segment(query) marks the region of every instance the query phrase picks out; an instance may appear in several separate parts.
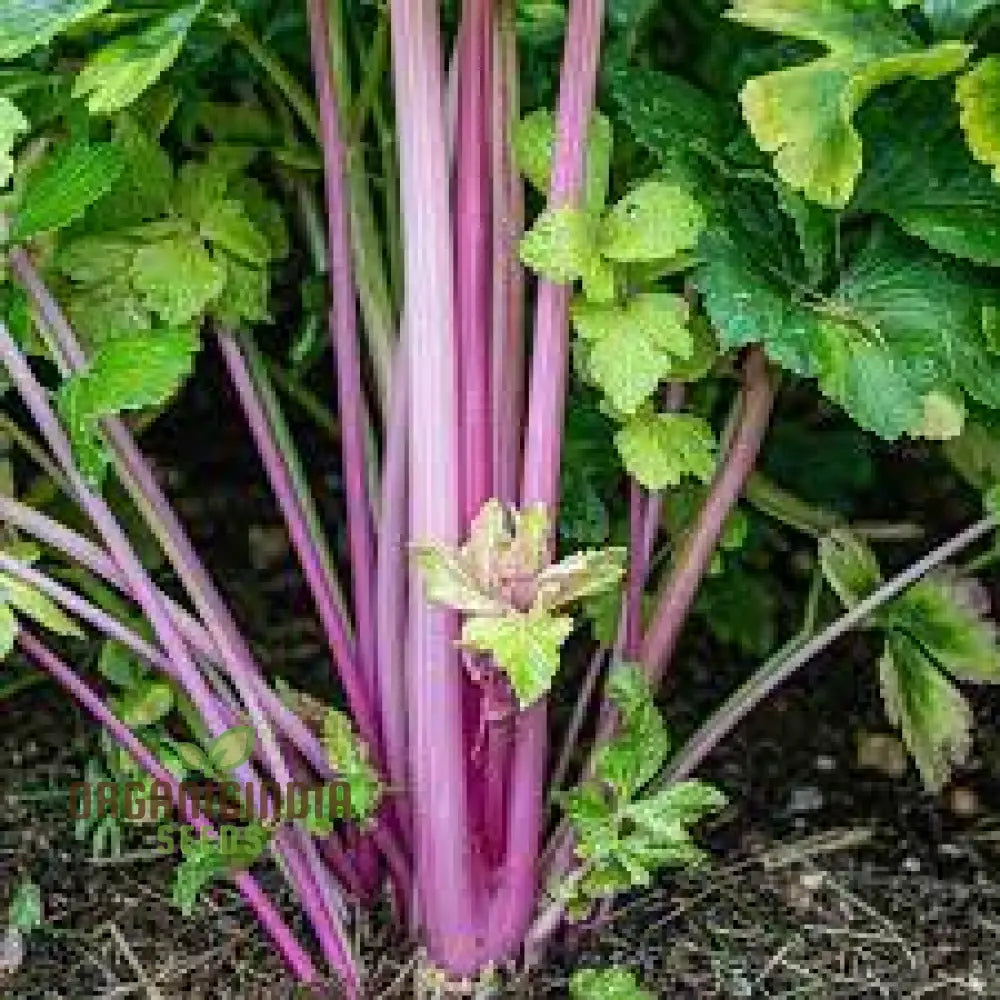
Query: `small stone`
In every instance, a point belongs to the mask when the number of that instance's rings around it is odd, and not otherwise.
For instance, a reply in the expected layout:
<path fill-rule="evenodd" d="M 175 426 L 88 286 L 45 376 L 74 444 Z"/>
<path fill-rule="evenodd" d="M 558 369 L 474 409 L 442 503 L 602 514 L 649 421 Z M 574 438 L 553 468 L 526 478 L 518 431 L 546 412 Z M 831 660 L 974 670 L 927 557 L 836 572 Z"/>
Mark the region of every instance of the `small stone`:
<path fill-rule="evenodd" d="M 857 763 L 860 768 L 878 771 L 889 777 L 898 779 L 906 774 L 908 766 L 907 754 L 901 741 L 893 734 L 859 731 L 856 735 Z"/>
<path fill-rule="evenodd" d="M 835 758 L 829 755 L 818 755 L 815 760 L 815 766 L 816 770 L 825 773 L 833 772 L 837 766 L 837 762 Z"/>
<path fill-rule="evenodd" d="M 788 808 L 791 813 L 798 814 L 818 811 L 823 805 L 824 799 L 821 791 L 814 786 L 806 786 L 792 790 Z"/>
<path fill-rule="evenodd" d="M 948 795 L 948 806 L 952 813 L 961 818 L 971 818 L 980 813 L 981 807 L 978 796 L 973 789 L 962 786 L 956 786 L 951 789 Z"/>
<path fill-rule="evenodd" d="M 920 872 L 921 868 L 921 863 L 919 859 L 913 856 L 909 856 L 904 858 L 901 864 L 901 868 L 905 871 L 911 874 L 916 874 Z"/>

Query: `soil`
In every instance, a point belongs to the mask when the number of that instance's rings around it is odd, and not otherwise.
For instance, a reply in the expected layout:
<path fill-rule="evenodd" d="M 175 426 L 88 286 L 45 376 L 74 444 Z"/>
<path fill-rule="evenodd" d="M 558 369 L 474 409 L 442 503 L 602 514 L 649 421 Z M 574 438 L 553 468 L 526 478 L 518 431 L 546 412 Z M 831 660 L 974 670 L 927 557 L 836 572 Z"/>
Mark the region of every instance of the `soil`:
<path fill-rule="evenodd" d="M 734 805 L 704 833 L 714 861 L 702 872 L 667 876 L 647 890 L 621 901 L 597 923 L 574 929 L 554 946 L 543 969 L 510 980 L 505 996 L 566 998 L 568 977 L 576 968 L 614 963 L 633 967 L 657 998 L 933 998 L 1000 997 L 1000 802 L 997 794 L 1000 748 L 995 696 L 987 690 L 973 693 L 979 722 L 975 755 L 944 794 L 928 797 L 910 768 L 902 777 L 859 765 L 859 740 L 888 732 L 876 691 L 873 648 L 863 636 L 842 641 L 757 710 L 707 763 L 702 775 L 723 787 Z M 2 1000 L 110 998 L 292 998 L 295 989 L 233 890 L 220 885 L 193 919 L 185 919 L 170 905 L 171 864 L 142 855 L 142 841 L 125 844 L 125 856 L 114 863 L 95 862 L 67 816 L 65 790 L 96 746 L 96 730 L 60 695 L 44 684 L 0 704 L 0 907 L 27 874 L 42 887 L 46 925 L 28 939 L 26 956 L 18 971 L 0 977 Z M 326 694 L 329 668 L 314 620 L 248 441 L 223 399 L 198 387 L 223 383 L 211 370 L 185 399 L 186 424 L 153 429 L 146 441 L 184 518 L 254 642 L 262 663 L 305 688 Z M 749 664 L 691 628 L 663 704 L 679 739 L 744 675 Z M 375 915 L 354 927 L 371 997 L 413 996 L 419 957 Z M 335 445 L 312 434 L 308 455 L 327 523 L 340 525 Z M 948 489 L 924 486 L 927 521 L 943 537 L 969 512 L 939 503 Z M 906 453 L 887 454 L 882 470 L 906 494 L 909 517 L 915 508 Z M 934 539 L 913 543 L 918 552 Z M 893 771 L 891 752 L 882 765 Z"/>

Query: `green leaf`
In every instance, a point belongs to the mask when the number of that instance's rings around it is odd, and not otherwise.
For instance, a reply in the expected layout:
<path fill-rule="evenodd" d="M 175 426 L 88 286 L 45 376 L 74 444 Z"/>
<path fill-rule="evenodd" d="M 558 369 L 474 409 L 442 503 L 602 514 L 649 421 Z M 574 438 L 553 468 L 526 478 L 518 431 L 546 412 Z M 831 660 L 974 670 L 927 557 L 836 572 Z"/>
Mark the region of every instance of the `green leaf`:
<path fill-rule="evenodd" d="M 173 193 L 173 202 L 177 213 L 185 217 L 194 225 L 199 225 L 203 217 L 211 211 L 214 205 L 225 199 L 230 182 L 230 172 L 225 163 L 217 159 L 208 159 L 204 161 L 188 161 L 179 169 Z"/>
<path fill-rule="evenodd" d="M 256 739 L 256 734 L 251 726 L 243 725 L 230 728 L 212 740 L 207 749 L 207 756 L 213 768 L 219 772 L 228 773 L 244 765 L 252 756 Z"/>
<path fill-rule="evenodd" d="M 15 104 L 8 97 L 0 96 L 0 188 L 4 188 L 8 183 L 13 175 L 14 163 L 12 152 L 19 136 L 30 130 L 30 124 Z"/>
<path fill-rule="evenodd" d="M 595 304 L 585 299 L 576 299 L 572 311 L 573 324 L 581 338 L 588 344 L 586 367 L 595 385 L 602 389 L 618 413 L 631 414 L 651 396 L 661 381 L 670 374 L 676 360 L 689 358 L 694 351 L 693 337 L 686 324 L 688 309 L 682 297 L 666 293 L 640 293 L 624 304 Z"/>
<path fill-rule="evenodd" d="M 98 485 L 103 475 L 106 459 L 97 432 L 97 423 L 102 417 L 166 402 L 191 371 L 194 356 L 201 344 L 194 331 L 186 327 L 147 332 L 110 341 L 97 352 L 84 370 L 67 380 L 59 392 L 59 408 L 67 423 L 81 470 L 91 483 Z"/>
<path fill-rule="evenodd" d="M 167 153 L 156 139 L 135 118 L 141 112 L 137 109 L 132 113 L 122 113 L 115 117 L 114 140 L 123 153 L 126 168 L 114 189 L 88 212 L 86 222 L 88 230 L 94 232 L 106 232 L 135 226 L 169 214 L 174 180 L 173 166 Z"/>
<path fill-rule="evenodd" d="M 883 582 L 879 566 L 873 553 L 866 543 L 848 529 L 834 529 L 821 539 L 819 546 L 819 562 L 826 581 L 846 607 L 852 607 L 875 590 Z"/>
<path fill-rule="evenodd" d="M 476 576 L 475 568 L 461 551 L 442 545 L 420 545 L 413 548 L 414 558 L 421 571 L 426 596 L 428 601 L 462 611 L 468 614 L 499 614 L 505 610 L 505 605 L 485 590 L 482 582 Z"/>
<path fill-rule="evenodd" d="M 726 796 L 715 787 L 705 782 L 693 780 L 675 784 L 636 801 L 625 807 L 622 811 L 624 816 L 638 827 L 656 838 L 668 839 L 674 836 L 678 826 L 685 827 L 695 824 L 711 814 L 721 811 L 727 804 Z"/>
<path fill-rule="evenodd" d="M 41 234 L 61 229 L 80 218 L 88 208 L 115 186 L 125 166 L 121 149 L 116 144 L 88 144 L 79 142 L 61 150 L 30 175 L 25 186 L 18 209 L 12 221 L 10 235 L 11 241 L 22 241 Z"/>
<path fill-rule="evenodd" d="M 892 724 L 899 727 L 904 742 L 915 761 L 928 791 L 937 791 L 948 782 L 953 766 L 966 761 L 971 745 L 972 713 L 964 697 L 914 642 L 901 634 L 892 633 L 888 638 L 879 666 L 881 690 L 888 718 Z"/>
<path fill-rule="evenodd" d="M 522 708 L 529 706 L 548 692 L 559 666 L 561 647 L 572 631 L 574 621 L 570 617 L 550 615 L 541 611 L 518 612 L 510 611 L 501 617 L 481 617 L 469 619 L 463 626 L 461 643 L 468 648 L 493 655 L 498 666 L 508 678 Z"/>
<path fill-rule="evenodd" d="M 238 328 L 247 323 L 265 322 L 271 318 L 268 306 L 270 290 L 270 278 L 267 271 L 247 264 L 221 251 L 214 259 L 225 267 L 225 284 L 220 295 L 209 307 L 211 314 L 229 328 Z"/>
<path fill-rule="evenodd" d="M 600 251 L 603 256 L 617 262 L 636 262 L 655 261 L 673 257 L 682 251 L 693 248 L 705 226 L 705 215 L 698 202 L 689 191 L 679 185 L 656 180 L 649 180 L 641 183 L 616 203 L 603 220 Z"/>
<path fill-rule="evenodd" d="M 858 119 L 864 135 L 866 155 L 865 173 L 859 183 L 851 208 L 862 212 L 881 212 L 891 217 L 902 229 L 938 250 L 985 264 L 1000 265 L 1000 186 L 992 179 L 989 169 L 974 160 L 962 136 L 957 107 L 951 99 L 950 88 L 943 83 L 873 102 Z"/>
<path fill-rule="evenodd" d="M 134 729 L 152 725 L 165 717 L 170 711 L 174 704 L 173 689 L 166 681 L 148 680 L 123 695 L 119 702 L 118 714 L 122 722 Z"/>
<path fill-rule="evenodd" d="M 10 607 L 4 604 L 0 604 L 0 661 L 6 659 L 14 649 L 16 639 L 19 629 L 18 621 Z"/>
<path fill-rule="evenodd" d="M 627 555 L 627 548 L 605 548 L 571 554 L 555 564 L 548 566 L 538 575 L 536 605 L 548 612 L 585 598 L 593 596 L 614 588 L 624 578 Z"/>
<path fill-rule="evenodd" d="M 961 122 L 969 147 L 976 159 L 992 168 L 994 180 L 1000 183 L 1000 56 L 987 56 L 957 80 L 956 97 L 961 110 Z"/>
<path fill-rule="evenodd" d="M 614 667 L 608 678 L 608 694 L 619 712 L 619 727 L 612 741 L 599 747 L 596 754 L 595 771 L 599 779 L 609 785 L 622 802 L 627 802 L 657 774 L 666 760 L 670 745 L 666 727 L 653 699 L 653 693 L 640 666 L 624 663 Z"/>
<path fill-rule="evenodd" d="M 630 65 L 609 74 L 609 93 L 617 107 L 619 117 L 639 144 L 671 168 L 671 172 L 695 181 L 698 177 L 699 153 L 716 150 L 722 143 L 723 128 L 718 107 L 710 97 L 682 78 L 657 71 Z"/>
<path fill-rule="evenodd" d="M 523 238 L 520 247 L 520 256 L 523 263 L 543 277 L 555 283 L 571 283 L 593 269 L 597 257 L 594 221 L 582 210 L 566 207 L 546 209 Z"/>
<path fill-rule="evenodd" d="M 263 266 L 270 260 L 271 252 L 268 240 L 255 226 L 241 203 L 230 198 L 213 203 L 201 219 L 200 228 L 202 237 L 208 241 L 216 244 L 235 256 L 252 264 Z"/>
<path fill-rule="evenodd" d="M 959 474 L 976 489 L 985 490 L 1000 482 L 1000 432 L 982 420 L 966 421 L 962 433 L 959 437 L 946 441 L 943 450 L 946 457 Z"/>
<path fill-rule="evenodd" d="M 9 605 L 22 615 L 32 619 L 58 635 L 84 638 L 84 634 L 77 624 L 65 614 L 52 600 L 35 588 L 6 574 L 0 574 L 0 601 Z"/>
<path fill-rule="evenodd" d="M 226 872 L 228 867 L 216 840 L 199 840 L 195 842 L 195 848 L 186 854 L 176 868 L 173 889 L 173 901 L 187 918 L 192 916 L 196 905 L 204 889 L 218 876 Z"/>
<path fill-rule="evenodd" d="M 149 309 L 158 314 L 165 323 L 176 325 L 187 323 L 199 317 L 213 300 L 223 291 L 226 275 L 224 267 L 212 259 L 198 238 L 181 236 L 143 247 L 136 253 L 132 268 L 132 278 L 136 290 L 143 294 L 145 303 Z"/>
<path fill-rule="evenodd" d="M 758 244 L 753 234 L 731 224 L 728 228 L 711 228 L 698 244 L 702 263 L 696 275 L 696 283 L 705 301 L 706 310 L 718 333 L 723 350 L 737 349 L 752 343 L 763 343 L 770 359 L 797 374 L 807 376 L 815 374 L 814 345 L 820 340 L 820 318 L 793 292 L 793 278 L 773 269 L 782 263 L 776 252 L 767 263 L 758 258 Z"/>
<path fill-rule="evenodd" d="M 96 52 L 79 73 L 74 88 L 74 96 L 86 99 L 91 114 L 109 114 L 127 107 L 159 79 L 176 60 L 193 23 L 203 8 L 203 0 L 176 9 L 137 34 L 119 37 Z"/>
<path fill-rule="evenodd" d="M 29 879 L 21 882 L 14 894 L 8 909 L 8 927 L 27 935 L 42 926 L 43 919 L 43 909 L 40 887 Z"/>
<path fill-rule="evenodd" d="M 860 426 L 890 440 L 923 429 L 927 393 L 959 387 L 986 405 L 1000 406 L 996 363 L 985 354 L 984 309 L 992 294 L 974 274 L 958 262 L 941 257 L 891 230 L 876 229 L 869 244 L 850 262 L 837 289 L 825 299 L 817 295 L 801 300 L 792 282 L 758 267 L 746 237 L 734 231 L 702 241 L 705 262 L 698 276 L 709 313 L 718 326 L 723 346 L 732 348 L 744 342 L 763 342 L 769 357 L 798 374 L 818 377 L 820 391 L 843 407 Z"/>
<path fill-rule="evenodd" d="M 1000 683 L 1000 649 L 997 644 L 997 627 L 989 615 L 989 595 L 977 581 L 950 573 L 939 573 L 918 582 L 883 611 L 880 621 L 889 627 L 899 630 L 916 643 L 941 667 L 960 681 Z"/>
<path fill-rule="evenodd" d="M 323 718 L 323 741 L 330 764 L 337 772 L 339 780 L 346 782 L 349 790 L 351 814 L 359 821 L 363 821 L 374 815 L 381 803 L 384 791 L 376 771 L 370 761 L 370 749 L 357 734 L 348 715 L 331 708 Z"/>
<path fill-rule="evenodd" d="M 831 208 L 843 208 L 849 200 L 862 167 L 862 144 L 852 118 L 867 98 L 880 87 L 910 76 L 926 80 L 953 73 L 964 65 L 971 49 L 959 42 L 946 42 L 924 49 L 900 15 L 880 5 L 841 0 L 737 0 L 727 16 L 740 23 L 822 45 L 829 54 L 811 62 L 755 77 L 746 83 L 740 95 L 744 116 L 760 148 L 774 155 L 775 170 L 784 181 L 817 202 Z"/>
<path fill-rule="evenodd" d="M 653 1000 L 653 994 L 641 988 L 636 981 L 634 974 L 623 969 L 612 968 L 607 970 L 583 969 L 574 973 L 569 985 L 571 1000 Z"/>
<path fill-rule="evenodd" d="M 18 58 L 34 48 L 48 45 L 55 36 L 74 24 L 98 13 L 110 5 L 110 0 L 4 0 L 0 10 L 0 61 L 10 61 Z"/>
<path fill-rule="evenodd" d="M 643 413 L 631 418 L 615 435 L 615 443 L 627 471 L 649 490 L 657 490 L 678 485 L 685 476 L 693 476 L 702 481 L 708 481 L 714 473 L 716 462 L 716 442 L 710 426 L 702 419 L 689 414 L 667 413 L 663 414 Z"/>
<path fill-rule="evenodd" d="M 980 14 L 997 4 L 998 0 L 921 0 L 912 0 L 912 5 L 919 5 L 938 36 L 947 35 L 954 37 L 960 37 L 972 26 Z M 903 6 L 897 0 L 895 6 Z"/>

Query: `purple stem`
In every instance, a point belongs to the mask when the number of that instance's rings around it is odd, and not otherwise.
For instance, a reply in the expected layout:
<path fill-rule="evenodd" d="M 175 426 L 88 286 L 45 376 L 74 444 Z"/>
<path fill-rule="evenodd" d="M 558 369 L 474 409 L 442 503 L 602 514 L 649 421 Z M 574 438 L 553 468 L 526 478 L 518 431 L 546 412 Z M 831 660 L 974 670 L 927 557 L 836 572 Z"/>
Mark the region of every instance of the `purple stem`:
<path fill-rule="evenodd" d="M 404 317 L 392 378 L 393 398 L 388 401 L 387 432 L 377 542 L 376 586 L 377 664 L 377 691 L 385 765 L 391 784 L 399 790 L 394 800 L 397 818 L 407 840 L 413 835 L 409 799 L 405 792 L 408 785 L 408 724 L 406 713 L 405 645 L 408 564 L 407 545 L 408 522 L 407 510 L 408 377 L 405 354 L 407 337 Z"/>
<path fill-rule="evenodd" d="M 342 139 L 340 114 L 331 65 L 328 14 L 325 0 L 308 0 L 307 5 L 312 58 L 320 119 L 320 138 L 323 153 L 328 232 L 329 277 L 333 302 L 330 314 L 330 330 L 335 352 L 341 428 L 341 440 L 356 636 L 361 671 L 371 695 L 375 686 L 375 651 L 374 578 L 375 549 L 371 507 L 366 478 L 366 441 L 357 324 L 357 308 L 346 191 L 346 154 Z"/>
<path fill-rule="evenodd" d="M 524 396 L 524 276 L 517 252 L 524 224 L 523 183 L 513 162 L 512 135 L 519 108 L 517 41 L 514 21 L 515 5 L 513 0 L 496 0 L 494 11 L 491 136 L 490 140 L 493 217 L 492 224 L 493 287 L 492 292 L 492 380 L 493 436 L 495 494 L 506 503 L 515 504 L 519 494 Z"/>
<path fill-rule="evenodd" d="M 629 500 L 630 560 L 626 585 L 626 595 L 624 621 L 625 637 L 623 653 L 627 659 L 632 660 L 637 655 L 641 641 L 642 626 L 641 613 L 641 600 L 647 572 L 644 555 L 645 548 L 644 541 L 646 502 L 641 485 L 633 478 L 629 478 Z"/>
<path fill-rule="evenodd" d="M 338 663 L 352 663 L 352 668 L 341 676 L 352 714 L 363 739 L 375 750 L 378 745 L 378 730 L 372 709 L 368 690 L 354 663 L 340 610 L 321 558 L 313 542 L 296 495 L 288 468 L 274 437 L 244 358 L 234 338 L 230 333 L 218 330 L 217 338 L 231 381 L 280 510 L 325 632 L 328 643 Z"/>
<path fill-rule="evenodd" d="M 528 928 L 536 896 L 539 842 L 544 808 L 544 786 L 547 745 L 547 707 L 544 698 L 517 717 L 508 824 L 506 870 L 490 921 L 490 947 L 505 953 L 520 943 Z M 554 522 L 559 495 L 559 474 L 569 355 L 568 318 L 570 287 L 541 280 L 538 285 L 521 505 L 544 504 Z M 571 0 L 561 78 L 549 206 L 577 205 L 583 188 L 586 135 L 595 99 L 604 7 L 603 0 Z"/>
<path fill-rule="evenodd" d="M 768 372 L 766 359 L 760 348 L 750 348 L 744 361 L 742 397 L 739 416 L 730 446 L 710 488 L 708 496 L 676 560 L 674 568 L 661 594 L 649 628 L 642 642 L 640 657 L 654 687 L 658 685 L 669 662 L 702 579 L 710 563 L 727 518 L 738 501 L 747 479 L 754 468 L 769 422 L 774 398 L 774 388 Z"/>
<path fill-rule="evenodd" d="M 403 227 L 409 404 L 410 537 L 415 541 L 457 545 L 460 535 L 454 316 L 454 267 L 449 205 L 449 174 L 446 157 L 441 43 L 436 0 L 390 0 Z M 428 604 L 415 567 L 410 576 L 409 640 L 407 646 L 408 710 L 417 892 L 430 958 L 456 974 L 472 974 L 478 967 L 478 926 L 474 904 L 461 697 L 463 676 L 454 644 L 457 622 L 453 612 Z"/>
<path fill-rule="evenodd" d="M 492 493 L 492 441 L 490 388 L 490 288 L 492 272 L 488 140 L 486 133 L 488 73 L 492 11 L 490 0 L 465 0 L 459 39 L 458 134 L 461 138 L 456 150 L 456 183 L 454 228 L 456 271 L 456 336 L 459 364 L 459 421 L 461 448 L 463 523 L 467 528 Z"/>
<path fill-rule="evenodd" d="M 18 643 L 38 666 L 47 672 L 75 698 L 147 771 L 153 778 L 169 786 L 176 807 L 186 820 L 199 828 L 210 826 L 204 818 L 186 814 L 182 807 L 190 801 L 181 799 L 177 780 L 106 706 L 93 690 L 33 635 L 22 626 L 18 635 Z M 317 982 L 318 976 L 311 960 L 251 875 L 245 871 L 234 874 L 234 881 L 279 949 L 289 967 L 300 981 L 309 984 Z"/>

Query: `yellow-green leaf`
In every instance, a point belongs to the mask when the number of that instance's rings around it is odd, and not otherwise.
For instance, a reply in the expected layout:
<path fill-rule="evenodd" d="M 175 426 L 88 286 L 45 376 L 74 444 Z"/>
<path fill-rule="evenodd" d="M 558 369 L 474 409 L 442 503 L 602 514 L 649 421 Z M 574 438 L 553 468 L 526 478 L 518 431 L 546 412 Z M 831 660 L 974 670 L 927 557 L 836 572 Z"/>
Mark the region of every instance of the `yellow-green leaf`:
<path fill-rule="evenodd" d="M 626 470 L 648 489 L 656 490 L 678 485 L 685 476 L 692 476 L 706 483 L 713 475 L 716 463 L 716 441 L 710 426 L 703 419 L 689 414 L 637 414 L 624 424 L 614 438 Z"/>
<path fill-rule="evenodd" d="M 985 58 L 958 79 L 956 86 L 956 95 L 961 111 L 961 122 L 970 149 L 976 158 L 993 169 L 993 178 L 1000 184 L 1000 56 L 993 55 Z"/>

